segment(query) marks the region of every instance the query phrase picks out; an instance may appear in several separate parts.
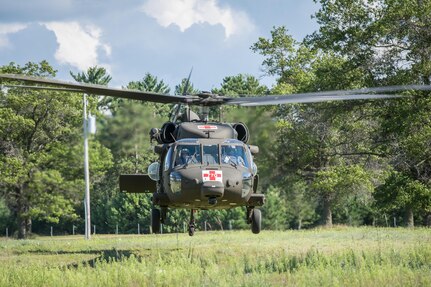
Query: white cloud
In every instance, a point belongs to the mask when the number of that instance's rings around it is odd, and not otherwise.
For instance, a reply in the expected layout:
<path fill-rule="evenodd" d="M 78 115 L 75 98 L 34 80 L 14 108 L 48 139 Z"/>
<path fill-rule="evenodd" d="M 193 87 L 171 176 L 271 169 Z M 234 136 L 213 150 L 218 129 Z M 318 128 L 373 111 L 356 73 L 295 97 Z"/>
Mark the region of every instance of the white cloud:
<path fill-rule="evenodd" d="M 55 54 L 55 59 L 61 63 L 69 64 L 83 71 L 87 70 L 90 67 L 97 65 L 103 66 L 109 70 L 109 66 L 98 63 L 98 49 L 101 48 L 108 57 L 111 53 L 111 49 L 109 45 L 101 42 L 100 38 L 101 36 L 101 29 L 97 27 L 89 25 L 82 27 L 78 22 L 49 22 L 47 23 L 42 23 L 47 29 L 54 32 L 59 46 Z"/>
<path fill-rule="evenodd" d="M 2 47 L 6 47 L 10 45 L 9 38 L 8 40 L 8 35 L 11 34 L 16 33 L 28 27 L 27 26 L 26 24 L 18 23 L 13 23 L 9 24 L 0 24 L 0 48 Z"/>
<path fill-rule="evenodd" d="M 236 11 L 229 7 L 220 7 L 216 0 L 148 0 L 142 7 L 143 12 L 156 19 L 159 24 L 164 27 L 174 24 L 178 26 L 182 32 L 189 28 L 194 24 L 205 23 L 212 25 L 221 25 L 224 27 L 226 39 L 233 35 L 250 31 L 255 27 L 247 15 L 247 14 L 241 11 Z"/>

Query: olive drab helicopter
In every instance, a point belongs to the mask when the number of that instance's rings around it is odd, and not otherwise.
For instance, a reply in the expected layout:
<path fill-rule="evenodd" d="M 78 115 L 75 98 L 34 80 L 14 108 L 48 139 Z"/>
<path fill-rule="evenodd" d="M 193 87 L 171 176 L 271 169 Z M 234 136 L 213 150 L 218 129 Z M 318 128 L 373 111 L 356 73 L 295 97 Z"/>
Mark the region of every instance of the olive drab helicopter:
<path fill-rule="evenodd" d="M 151 224 L 153 233 L 160 233 L 161 224 L 166 221 L 169 208 L 181 208 L 190 209 L 190 219 L 188 229 L 190 237 L 195 233 L 195 210 L 222 209 L 241 207 L 246 208 L 246 222 L 251 225 L 252 232 L 258 234 L 261 230 L 261 211 L 257 208 L 265 203 L 265 195 L 257 192 L 259 178 L 256 165 L 253 158 L 259 151 L 259 147 L 248 144 L 249 131 L 245 123 L 224 123 L 220 121 L 208 121 L 209 108 L 222 105 L 254 106 L 296 103 L 310 103 L 328 101 L 395 98 L 404 96 L 394 94 L 395 92 L 413 90 L 431 90 L 431 86 L 421 85 L 395 86 L 281 95 L 231 97 L 205 92 L 189 95 L 173 95 L 133 90 L 109 88 L 105 86 L 67 82 L 46 78 L 38 78 L 22 75 L 0 74 L 0 80 L 8 84 L 18 82 L 19 87 L 35 89 L 49 89 L 61 91 L 76 92 L 168 104 L 175 104 L 170 120 L 158 128 L 150 129 L 150 139 L 157 141 L 153 151 L 158 154 L 159 159 L 148 167 L 148 174 L 132 174 L 120 176 L 120 191 L 132 193 L 152 193 L 152 209 Z M 199 115 L 192 111 L 190 106 L 201 106 L 203 113 Z"/>

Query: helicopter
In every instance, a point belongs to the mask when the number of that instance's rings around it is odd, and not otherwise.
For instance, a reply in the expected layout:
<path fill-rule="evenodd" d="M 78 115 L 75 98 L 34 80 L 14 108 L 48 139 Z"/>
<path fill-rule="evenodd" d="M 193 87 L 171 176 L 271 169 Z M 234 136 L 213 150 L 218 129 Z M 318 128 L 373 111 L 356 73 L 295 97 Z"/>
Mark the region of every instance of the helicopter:
<path fill-rule="evenodd" d="M 241 207 L 246 209 L 246 221 L 255 235 L 261 232 L 262 215 L 259 208 L 265 204 L 265 195 L 258 192 L 259 176 L 254 157 L 259 151 L 259 147 L 248 143 L 251 134 L 245 123 L 226 123 L 219 121 L 209 121 L 209 108 L 224 105 L 250 106 L 277 105 L 295 103 L 310 103 L 332 101 L 400 98 L 405 96 L 393 93 L 412 90 L 431 90 L 431 86 L 417 85 L 392 86 L 281 95 L 252 96 L 248 95 L 232 97 L 206 92 L 189 95 L 173 95 L 125 89 L 111 88 L 104 86 L 79 83 L 74 83 L 47 78 L 40 78 L 23 75 L 9 74 L 0 74 L 0 80 L 12 81 L 22 83 L 18 87 L 82 93 L 107 96 L 166 104 L 175 104 L 172 110 L 170 119 L 159 128 L 152 128 L 149 133 L 151 141 L 157 141 L 153 151 L 158 155 L 158 160 L 149 165 L 147 174 L 121 174 L 119 180 L 120 191 L 130 193 L 152 193 L 151 227 L 153 233 L 160 233 L 162 223 L 166 222 L 169 208 L 181 208 L 190 210 L 190 218 L 188 226 L 188 235 L 193 236 L 196 228 L 195 215 L 196 210 L 225 209 Z M 191 110 L 191 106 L 200 106 L 202 111 L 200 115 Z"/>

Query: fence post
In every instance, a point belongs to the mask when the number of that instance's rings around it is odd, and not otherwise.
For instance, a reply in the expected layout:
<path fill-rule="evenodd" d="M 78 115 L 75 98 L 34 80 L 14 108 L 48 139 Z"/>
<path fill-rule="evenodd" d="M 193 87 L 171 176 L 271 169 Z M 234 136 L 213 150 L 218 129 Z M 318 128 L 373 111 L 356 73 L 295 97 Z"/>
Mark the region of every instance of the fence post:
<path fill-rule="evenodd" d="M 9 236 L 8 228 L 6 228 L 6 238 L 10 237 Z"/>
<path fill-rule="evenodd" d="M 140 224 L 138 222 L 138 235 L 140 235 Z"/>
<path fill-rule="evenodd" d="M 50 230 L 50 235 L 52 238 L 53 234 L 53 228 L 51 225 Z"/>
<path fill-rule="evenodd" d="M 93 234 L 96 235 L 96 225 L 93 225 Z"/>
<path fill-rule="evenodd" d="M 75 230 L 76 226 L 73 225 L 72 228 L 72 234 L 75 235 Z"/>
<path fill-rule="evenodd" d="M 116 226 L 116 233 L 118 236 L 118 223 Z"/>

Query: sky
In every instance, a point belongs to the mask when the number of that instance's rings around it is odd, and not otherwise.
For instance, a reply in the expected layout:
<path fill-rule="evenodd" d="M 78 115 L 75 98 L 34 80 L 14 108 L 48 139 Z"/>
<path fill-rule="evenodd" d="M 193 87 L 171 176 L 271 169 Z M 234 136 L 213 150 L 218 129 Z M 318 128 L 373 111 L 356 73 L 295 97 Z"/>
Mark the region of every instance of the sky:
<path fill-rule="evenodd" d="M 274 83 L 274 79 L 263 75 L 261 64 L 264 58 L 249 49 L 260 37 L 269 38 L 272 27 L 285 26 L 296 40 L 300 40 L 318 28 L 316 21 L 310 17 L 318 10 L 318 5 L 311 0 L 175 0 L 14 0 L 0 0 L 0 66 L 13 62 L 22 65 L 30 61 L 35 62 L 46 60 L 58 71 L 56 79 L 72 81 L 69 71 L 75 73 L 85 71 L 90 67 L 96 65 L 105 67 L 112 77 L 110 86 L 117 87 L 126 86 L 128 82 L 141 80 L 146 73 L 150 73 L 169 85 L 172 93 L 175 85 L 188 75 L 193 67 L 191 81 L 196 89 L 206 91 L 220 87 L 224 77 L 237 75 L 241 73 L 252 75 L 260 79 L 261 83 L 271 87 Z"/>

